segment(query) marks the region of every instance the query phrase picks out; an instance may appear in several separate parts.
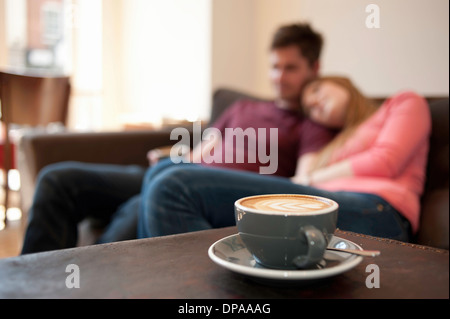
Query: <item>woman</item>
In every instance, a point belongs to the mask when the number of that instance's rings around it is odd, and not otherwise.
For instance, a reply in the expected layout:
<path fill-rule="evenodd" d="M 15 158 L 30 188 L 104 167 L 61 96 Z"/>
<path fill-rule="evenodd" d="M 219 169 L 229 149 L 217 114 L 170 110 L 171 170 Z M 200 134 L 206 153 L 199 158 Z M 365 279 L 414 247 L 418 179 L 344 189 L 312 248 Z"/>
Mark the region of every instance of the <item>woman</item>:
<path fill-rule="evenodd" d="M 402 92 L 385 101 L 379 108 L 373 107 L 352 84 L 348 79 L 337 77 L 328 77 L 315 80 L 305 86 L 302 102 L 305 111 L 312 120 L 323 125 L 341 130 L 334 140 L 318 153 L 304 154 L 299 160 L 295 176 L 291 179 L 280 177 L 195 166 L 182 168 L 172 167 L 144 186 L 138 229 L 138 237 L 150 237 L 234 225 L 233 205 L 235 200 L 245 196 L 274 193 L 292 193 L 313 195 L 331 198 L 340 204 L 338 228 L 371 235 L 409 241 L 411 234 L 418 230 L 420 205 L 419 200 L 424 186 L 429 134 L 431 127 L 429 110 L 425 99 L 412 92 Z"/>

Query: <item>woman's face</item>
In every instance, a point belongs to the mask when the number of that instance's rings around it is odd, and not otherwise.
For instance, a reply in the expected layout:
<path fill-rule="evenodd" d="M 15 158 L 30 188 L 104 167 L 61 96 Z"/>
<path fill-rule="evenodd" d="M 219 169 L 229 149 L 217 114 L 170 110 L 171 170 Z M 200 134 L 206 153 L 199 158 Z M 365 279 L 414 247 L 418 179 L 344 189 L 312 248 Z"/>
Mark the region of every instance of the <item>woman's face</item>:
<path fill-rule="evenodd" d="M 330 128 L 342 128 L 345 123 L 345 119 L 348 106 L 350 99 L 350 93 L 343 87 L 331 81 L 323 80 L 325 81 L 316 81 L 306 86 L 302 96 L 302 103 L 304 111 L 309 117 L 309 118 L 315 122 Z"/>

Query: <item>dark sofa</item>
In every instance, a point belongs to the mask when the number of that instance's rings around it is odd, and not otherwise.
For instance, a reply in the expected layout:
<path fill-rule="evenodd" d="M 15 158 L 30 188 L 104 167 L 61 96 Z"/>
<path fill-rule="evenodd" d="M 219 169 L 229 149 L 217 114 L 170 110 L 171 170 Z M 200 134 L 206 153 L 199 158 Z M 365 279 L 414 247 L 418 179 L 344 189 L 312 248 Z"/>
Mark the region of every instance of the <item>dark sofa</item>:
<path fill-rule="evenodd" d="M 18 164 L 21 175 L 22 208 L 25 214 L 29 207 L 34 189 L 35 179 L 39 171 L 45 166 L 52 163 L 70 160 L 97 163 L 126 164 L 148 165 L 146 154 L 148 150 L 173 144 L 178 141 L 170 141 L 170 129 L 154 131 L 129 131 L 119 132 L 85 133 L 33 134 L 22 137 L 19 147 Z M 429 99 L 433 127 L 430 142 L 430 149 L 427 173 L 427 181 L 422 201 L 421 224 L 420 229 L 415 239 L 415 243 L 448 249 L 449 245 L 449 103 L 448 99 Z M 210 122 L 214 121 L 227 107 L 239 98 L 257 98 L 234 90 L 220 89 L 213 94 L 211 117 Z"/>

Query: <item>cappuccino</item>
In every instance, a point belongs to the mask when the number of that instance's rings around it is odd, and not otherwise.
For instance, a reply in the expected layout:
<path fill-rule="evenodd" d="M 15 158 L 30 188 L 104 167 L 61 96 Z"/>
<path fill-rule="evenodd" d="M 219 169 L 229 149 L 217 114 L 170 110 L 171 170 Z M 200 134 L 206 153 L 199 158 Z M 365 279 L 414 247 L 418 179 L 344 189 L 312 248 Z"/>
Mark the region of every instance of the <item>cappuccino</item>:
<path fill-rule="evenodd" d="M 281 213 L 279 214 L 290 213 L 305 213 L 323 210 L 331 207 L 332 203 L 326 199 L 322 198 L 304 196 L 300 195 L 263 195 L 261 196 L 257 196 L 246 198 L 240 201 L 240 205 L 260 212 Z"/>
<path fill-rule="evenodd" d="M 336 228 L 338 209 L 338 204 L 332 200 L 323 197 L 293 194 L 271 194 L 269 195 L 260 195 L 242 198 L 235 202 L 235 218 L 239 234 L 248 251 L 252 254 L 256 262 L 268 268 L 285 269 L 292 269 L 313 267 L 322 260 L 327 245 Z"/>

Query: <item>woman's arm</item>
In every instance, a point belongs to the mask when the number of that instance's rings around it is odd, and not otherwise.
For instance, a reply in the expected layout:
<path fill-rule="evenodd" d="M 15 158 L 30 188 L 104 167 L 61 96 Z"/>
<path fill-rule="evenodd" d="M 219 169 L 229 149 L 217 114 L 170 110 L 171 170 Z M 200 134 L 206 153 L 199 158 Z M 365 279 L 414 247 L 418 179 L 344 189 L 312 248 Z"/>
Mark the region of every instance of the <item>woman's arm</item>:
<path fill-rule="evenodd" d="M 385 107 L 388 107 L 388 114 L 373 144 L 366 150 L 349 158 L 353 171 L 356 176 L 368 176 L 392 178 L 398 176 L 406 166 L 408 162 L 412 160 L 423 143 L 428 140 L 431 127 L 431 120 L 428 106 L 425 100 L 418 95 L 408 92 L 397 96 Z"/>
<path fill-rule="evenodd" d="M 295 183 L 304 185 L 308 185 L 310 184 L 309 177 L 310 179 L 311 168 L 316 158 L 317 154 L 318 153 L 313 152 L 311 153 L 307 153 L 299 157 L 297 163 L 295 175 L 291 178 L 291 181 Z"/>
<path fill-rule="evenodd" d="M 291 178 L 292 182 L 299 184 L 306 185 L 313 185 L 316 183 L 324 182 L 326 181 L 344 177 L 349 177 L 354 175 L 350 161 L 344 160 L 321 169 L 313 170 L 311 168 L 316 158 L 317 153 L 309 153 L 300 157 L 298 161 L 297 168 L 295 176 Z"/>
<path fill-rule="evenodd" d="M 291 180 L 297 183 L 311 185 L 339 178 L 357 176 L 369 176 L 386 177 L 391 178 L 397 176 L 405 167 L 407 162 L 411 160 L 418 148 L 424 140 L 429 138 L 431 123 L 428 106 L 423 98 L 411 93 L 405 93 L 396 97 L 385 107 L 389 107 L 389 113 L 374 142 L 368 149 L 321 169 L 313 171 L 310 169 L 313 158 L 312 154 L 307 154 L 299 159 L 297 173 Z"/>

